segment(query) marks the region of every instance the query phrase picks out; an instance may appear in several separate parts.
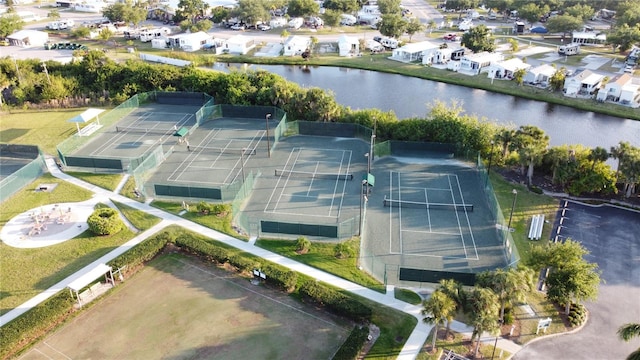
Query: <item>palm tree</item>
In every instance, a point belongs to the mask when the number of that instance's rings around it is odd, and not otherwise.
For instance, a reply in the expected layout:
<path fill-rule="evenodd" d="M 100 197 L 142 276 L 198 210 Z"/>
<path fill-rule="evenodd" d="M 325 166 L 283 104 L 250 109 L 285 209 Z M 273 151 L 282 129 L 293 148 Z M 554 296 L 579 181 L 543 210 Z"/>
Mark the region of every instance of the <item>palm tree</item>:
<path fill-rule="evenodd" d="M 636 337 L 640 337 L 640 323 L 629 323 L 622 326 L 618 329 L 617 333 L 620 339 L 627 342 L 631 340 L 632 338 Z M 640 347 L 627 356 L 626 360 L 640 360 Z"/>
<path fill-rule="evenodd" d="M 446 320 L 448 325 L 452 321 L 455 314 L 457 305 L 455 301 L 448 296 L 442 290 L 437 290 L 432 293 L 431 297 L 423 302 L 423 308 L 420 313 L 424 316 L 423 321 L 428 324 L 434 325 L 434 329 L 432 341 L 432 349 L 436 349 L 436 343 L 438 331 L 438 326 Z"/>
<path fill-rule="evenodd" d="M 463 288 L 461 284 L 452 279 L 441 279 L 440 282 L 440 286 L 437 290 L 442 292 L 446 295 L 453 300 L 456 305 L 455 311 L 461 310 L 464 305 L 466 296 Z M 451 322 L 447 322 L 446 332 L 445 337 L 450 333 L 450 326 Z"/>
<path fill-rule="evenodd" d="M 526 294 L 532 291 L 534 287 L 535 270 L 520 265 L 518 268 L 510 268 L 507 270 L 500 269 L 490 272 L 485 272 L 478 275 L 478 285 L 491 289 L 498 297 L 500 305 L 500 321 L 504 323 L 504 318 L 505 306 L 513 304 L 517 302 L 523 302 L 526 298 Z"/>
<path fill-rule="evenodd" d="M 482 333 L 485 331 L 493 332 L 498 330 L 498 321 L 499 303 L 498 298 L 494 292 L 490 289 L 476 286 L 469 295 L 466 312 L 469 316 L 474 329 L 472 336 L 472 342 L 477 336 L 477 340 L 474 352 L 474 358 L 477 358 Z"/>

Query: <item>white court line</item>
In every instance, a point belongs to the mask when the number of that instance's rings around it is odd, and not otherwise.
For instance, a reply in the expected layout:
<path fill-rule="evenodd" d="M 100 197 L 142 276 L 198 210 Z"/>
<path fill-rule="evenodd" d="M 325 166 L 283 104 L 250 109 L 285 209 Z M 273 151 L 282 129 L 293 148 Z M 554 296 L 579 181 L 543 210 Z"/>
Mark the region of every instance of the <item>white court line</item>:
<path fill-rule="evenodd" d="M 329 211 L 329 215 L 331 215 L 333 208 L 335 200 L 335 196 L 337 196 L 337 192 L 339 184 L 339 177 L 337 177 L 334 183 L 333 196 L 330 204 Z M 345 152 L 346 151 L 342 150 L 342 155 L 339 168 L 338 174 L 342 174 L 342 170 L 345 156 Z M 346 183 L 347 180 L 342 180 Z M 340 210 L 341 209 L 338 209 L 338 214 Z"/>
<path fill-rule="evenodd" d="M 63 353 L 57 349 L 48 344 L 45 340 L 43 343 L 45 345 L 54 351 L 63 356 L 67 359 L 72 360 L 72 358 Z"/>
<path fill-rule="evenodd" d="M 340 217 L 341 211 L 343 204 L 345 196 L 346 190 L 347 181 L 345 179 L 343 182 L 343 188 L 341 196 L 341 198 L 338 210 L 337 218 L 339 219 Z M 348 174 L 350 169 L 350 165 L 352 158 L 353 153 L 351 150 L 347 150 L 349 154 L 349 157 L 347 165 L 346 173 Z M 360 191 L 362 191 L 361 187 L 360 186 Z"/>
<path fill-rule="evenodd" d="M 393 221 L 393 210 L 392 212 L 393 207 L 391 205 L 389 208 L 389 253 L 393 254 L 394 253 L 392 249 L 393 235 L 392 227 Z M 390 171 L 389 173 L 390 181 L 389 179 L 390 185 L 389 194 L 389 198 L 392 198 L 393 190 L 393 171 Z M 362 188 L 359 190 L 362 191 Z M 359 195 L 362 196 L 362 194 Z M 362 201 L 362 199 L 359 200 Z"/>
<path fill-rule="evenodd" d="M 474 251 L 475 255 L 475 260 L 479 260 L 479 257 L 477 248 L 472 228 L 470 223 L 469 216 L 469 215 L 466 209 L 464 211 L 467 222 L 467 225 L 469 229 L 469 233 L 471 238 Z M 456 180 L 459 192 L 460 192 L 463 207 L 467 203 L 465 203 L 463 194 L 461 188 L 458 176 L 456 174 L 455 176 Z"/>
<path fill-rule="evenodd" d="M 33 351 L 40 353 L 40 355 L 41 355 L 47 358 L 53 360 L 53 358 L 47 355 L 38 349 L 34 347 L 32 350 Z M 27 352 L 22 358 L 27 357 L 25 356 L 29 355 L 29 352 Z"/>
<path fill-rule="evenodd" d="M 430 212 L 427 208 L 427 214 L 428 226 L 430 233 L 432 230 L 432 223 L 431 219 Z M 424 191 L 426 203 L 429 203 L 427 191 L 427 188 L 425 188 Z"/>
<path fill-rule="evenodd" d="M 298 217 L 301 216 L 311 217 L 318 218 L 335 218 L 334 216 L 328 215 L 324 215 L 306 214 L 302 214 L 298 212 L 297 213 L 293 213 L 282 211 L 276 211 L 278 212 L 273 212 L 275 213 L 283 215 L 290 215 Z"/>
<path fill-rule="evenodd" d="M 287 186 L 292 174 L 292 172 L 290 172 L 285 181 L 283 188 L 281 189 L 280 194 L 277 200 L 272 212 L 276 213 L 281 199 L 284 194 L 285 189 L 287 189 Z M 290 169 L 293 170 L 298 159 L 303 149 L 299 148 L 293 148 L 292 151 L 297 149 L 297 154 L 294 160 L 293 164 Z M 285 167 L 285 171 L 287 169 L 286 165 Z"/>
<path fill-rule="evenodd" d="M 459 234 L 464 252 L 466 258 L 468 255 L 465 242 L 464 241 L 464 237 L 462 231 L 460 220 L 460 218 L 457 210 L 454 209 L 455 214 L 458 225 Z M 455 197 L 453 191 L 453 187 L 451 183 L 451 177 L 447 175 L 447 178 L 449 182 L 450 191 L 452 202 L 455 207 L 456 200 L 455 202 Z"/>
<path fill-rule="evenodd" d="M 399 214 L 399 223 L 400 249 L 400 253 L 403 253 L 403 245 L 402 224 L 402 206 L 398 206 Z M 402 195 L 401 188 L 401 176 L 400 172 L 397 173 L 398 177 L 398 200 L 401 201 L 401 193 Z"/>
<path fill-rule="evenodd" d="M 459 235 L 458 233 L 450 232 L 431 231 L 417 230 L 408 230 L 404 229 L 406 230 L 402 230 L 403 232 L 414 233 L 429 234 L 448 235 Z"/>
<path fill-rule="evenodd" d="M 279 187 L 279 184 L 283 177 L 279 177 L 277 181 L 276 186 L 274 186 L 273 190 L 265 207 L 264 212 L 273 212 L 267 210 L 275 194 L 275 193 Z M 286 169 L 293 154 L 295 150 L 295 148 L 294 147 L 291 151 L 289 156 L 285 164 L 284 168 Z"/>
<path fill-rule="evenodd" d="M 243 165 L 247 162 L 252 155 L 250 154 L 240 155 L 240 159 L 237 159 L 234 165 L 234 170 L 238 168 L 239 163 L 243 162 L 240 167 L 235 173 L 235 175 L 229 183 L 228 179 L 234 171 L 230 171 L 224 181 L 224 184 L 230 184 L 236 181 L 236 180 L 241 174 L 241 169 Z M 250 150 L 254 150 L 258 147 L 252 147 L 253 144 L 256 138 L 261 134 L 261 130 L 254 130 L 255 132 L 247 147 L 241 147 L 244 149 Z M 233 143 L 234 139 L 230 139 L 229 143 L 225 149 L 229 147 Z M 215 163 L 214 162 L 211 166 L 213 170 L 213 168 L 218 169 L 217 167 L 214 167 Z M 262 135 L 259 137 L 262 138 Z"/>
<path fill-rule="evenodd" d="M 120 140 L 120 139 L 128 134 L 126 131 L 121 134 L 117 133 L 89 154 L 92 156 L 100 155 L 108 148 L 110 148 Z M 147 112 L 142 114 L 131 124 L 134 125 L 139 122 L 144 121 L 140 119 L 147 119 L 151 114 Z"/>
<path fill-rule="evenodd" d="M 320 161 L 315 161 L 315 166 L 313 174 L 309 182 L 309 186 L 307 188 L 307 197 L 311 191 L 315 177 L 318 172 L 318 169 Z M 291 176 L 291 173 L 290 174 Z"/>
<path fill-rule="evenodd" d="M 184 172 L 188 170 L 191 165 L 197 158 L 196 154 L 191 151 L 188 155 L 176 168 L 167 178 L 170 181 L 180 181 L 180 179 L 184 173 Z M 201 142 L 206 140 L 213 132 L 213 135 L 215 138 L 216 132 L 220 132 L 216 128 L 209 131 Z M 182 167 L 183 169 L 176 176 L 176 174 Z"/>

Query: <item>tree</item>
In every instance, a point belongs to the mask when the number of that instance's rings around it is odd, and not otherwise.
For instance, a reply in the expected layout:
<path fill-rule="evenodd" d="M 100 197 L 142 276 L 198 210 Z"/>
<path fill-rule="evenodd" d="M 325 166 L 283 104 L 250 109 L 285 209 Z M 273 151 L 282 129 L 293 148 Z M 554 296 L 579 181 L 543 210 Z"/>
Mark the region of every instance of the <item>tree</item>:
<path fill-rule="evenodd" d="M 591 253 L 578 242 L 568 239 L 563 243 L 550 243 L 545 246 L 541 245 L 534 245 L 531 249 L 530 265 L 538 271 L 549 267 L 549 274 L 545 280 L 547 287 L 547 299 L 565 305 L 565 314 L 569 314 L 572 301 L 580 302 L 597 298 L 598 288 L 600 281 L 600 277 L 597 264 L 588 262 L 583 258 Z"/>
<path fill-rule="evenodd" d="M 187 19 L 194 23 L 195 23 L 197 18 L 204 15 L 209 7 L 209 4 L 202 0 L 181 0 L 178 4 L 178 9 L 176 12 L 176 20 L 180 21 L 183 19 Z"/>
<path fill-rule="evenodd" d="M 399 38 L 405 31 L 407 24 L 404 20 L 400 14 L 383 14 L 380 21 L 379 26 L 379 30 L 382 35 L 394 38 Z"/>
<path fill-rule="evenodd" d="M 454 300 L 452 299 L 440 290 L 435 290 L 428 299 L 423 301 L 423 309 L 420 311 L 423 316 L 423 322 L 434 325 L 434 330 L 432 340 L 432 350 L 435 350 L 438 331 L 438 326 L 446 321 L 448 325 L 453 320 L 457 306 Z"/>
<path fill-rule="evenodd" d="M 100 31 L 99 36 L 98 36 L 100 40 L 104 41 L 105 43 L 114 35 L 112 31 L 108 28 L 105 27 Z"/>
<path fill-rule="evenodd" d="M 53 9 L 47 13 L 47 17 L 50 18 L 55 21 L 60 19 L 60 14 L 58 10 L 57 9 Z"/>
<path fill-rule="evenodd" d="M 454 312 L 456 312 L 463 309 L 465 304 L 466 298 L 466 294 L 464 291 L 462 284 L 459 283 L 452 279 L 443 279 L 439 281 L 440 287 L 436 290 L 443 293 L 455 303 L 455 308 Z M 446 329 L 445 338 L 450 332 L 450 326 L 451 322 L 448 321 Z"/>
<path fill-rule="evenodd" d="M 255 24 L 259 21 L 268 21 L 271 17 L 266 4 L 261 1 L 249 0 L 240 0 L 236 8 L 231 11 L 231 15 L 234 16 L 248 24 Z"/>
<path fill-rule="evenodd" d="M 551 33 L 562 33 L 563 39 L 568 34 L 574 31 L 577 31 L 582 29 L 584 25 L 582 19 L 578 18 L 568 15 L 560 15 L 551 18 L 547 20 L 546 26 L 547 30 Z"/>
<path fill-rule="evenodd" d="M 515 53 L 516 52 L 518 51 L 519 47 L 519 43 L 516 39 L 512 38 L 510 38 L 507 40 L 510 45 L 511 51 Z"/>
<path fill-rule="evenodd" d="M 596 164 L 600 162 L 604 162 L 609 159 L 609 154 L 607 150 L 603 148 L 598 146 L 598 147 L 592 149 L 589 154 L 588 157 L 589 160 L 592 161 L 592 170 L 594 169 Z"/>
<path fill-rule="evenodd" d="M 486 331 L 493 332 L 498 330 L 498 313 L 500 309 L 497 295 L 492 290 L 476 286 L 467 296 L 467 304 L 466 313 L 469 315 L 470 323 L 474 328 L 471 341 L 477 337 L 474 353 L 474 358 L 477 358 L 482 333 Z"/>
<path fill-rule="evenodd" d="M 128 2 L 126 3 L 115 3 L 104 8 L 103 12 L 103 16 L 113 22 L 124 22 L 128 24 L 135 24 L 136 26 L 146 19 L 147 14 L 147 10 L 144 8 L 139 6 L 135 6 Z"/>
<path fill-rule="evenodd" d="M 618 6 L 616 16 L 616 25 L 619 26 L 626 24 L 630 26 L 633 26 L 640 23 L 640 1 L 636 0 L 627 1 L 621 2 Z"/>
<path fill-rule="evenodd" d="M 502 159 L 506 158 L 511 147 L 511 144 L 515 138 L 516 132 L 514 129 L 507 128 L 503 128 L 496 134 L 495 139 L 502 148 Z"/>
<path fill-rule="evenodd" d="M 618 49 L 619 51 L 624 52 L 628 50 L 635 44 L 640 43 L 640 27 L 636 26 L 630 26 L 627 24 L 622 24 L 613 29 L 612 31 L 607 34 L 607 44 L 611 45 L 614 50 Z"/>
<path fill-rule="evenodd" d="M 523 19 L 530 23 L 534 23 L 538 21 L 543 15 L 549 13 L 549 6 L 545 4 L 541 6 L 540 4 L 534 3 L 528 3 L 518 8 L 518 16 Z"/>
<path fill-rule="evenodd" d="M 16 14 L 5 14 L 0 17 L 0 38 L 5 38 L 15 32 L 22 29 L 24 25 L 24 21 Z"/>
<path fill-rule="evenodd" d="M 288 4 L 288 8 L 287 13 L 292 17 L 304 17 L 317 14 L 320 10 L 319 4 L 312 0 L 290 0 Z"/>
<path fill-rule="evenodd" d="M 463 34 L 461 42 L 462 45 L 468 48 L 475 53 L 484 51 L 493 52 L 496 48 L 495 41 L 490 29 L 482 24 L 472 28 L 468 31 Z"/>
<path fill-rule="evenodd" d="M 382 14 L 400 14 L 401 12 L 401 1 L 399 0 L 378 0 L 377 2 L 379 10 Z"/>
<path fill-rule="evenodd" d="M 554 91 L 558 91 L 562 89 L 563 89 L 566 76 L 567 72 L 566 68 L 562 67 L 556 71 L 551 77 L 549 81 L 549 85 L 551 90 Z"/>
<path fill-rule="evenodd" d="M 413 35 L 424 30 L 425 26 L 416 18 L 414 17 L 409 20 L 409 21 L 406 25 L 405 31 L 409 36 L 409 41 L 411 41 Z"/>
<path fill-rule="evenodd" d="M 228 9 L 222 6 L 216 6 L 211 12 L 211 20 L 215 23 L 220 23 L 228 18 L 230 14 Z"/>
<path fill-rule="evenodd" d="M 341 20 L 341 13 L 338 11 L 327 9 L 326 9 L 324 13 L 323 15 L 322 13 L 322 18 L 326 26 L 334 27 L 338 26 Z"/>
<path fill-rule="evenodd" d="M 636 192 L 636 187 L 640 181 L 640 148 L 632 147 L 625 153 L 620 161 L 620 175 L 619 179 L 621 178 L 624 185 L 624 195 L 627 199 Z"/>
<path fill-rule="evenodd" d="M 626 342 L 630 341 L 633 337 L 640 337 L 640 323 L 627 323 L 619 328 L 617 332 L 619 338 Z M 640 360 L 640 348 L 639 348 L 627 356 L 626 360 Z"/>
<path fill-rule="evenodd" d="M 522 86 L 523 85 L 524 77 L 526 73 L 526 70 L 524 69 L 519 69 L 514 72 L 513 79 L 519 86 Z"/>
<path fill-rule="evenodd" d="M 489 271 L 478 274 L 477 281 L 477 286 L 484 287 L 491 289 L 497 295 L 500 305 L 500 321 L 504 323 L 504 313 L 507 305 L 512 305 L 517 302 L 524 302 L 526 299 L 526 294 L 530 292 L 534 289 L 535 273 L 532 269 L 524 266 L 520 266 L 517 268 L 509 268 L 508 270 L 498 269 L 494 271 Z"/>
<path fill-rule="evenodd" d="M 524 171 L 524 166 L 528 166 L 527 175 L 529 185 L 531 185 L 533 181 L 532 181 L 534 166 L 540 163 L 546 151 L 549 144 L 549 137 L 544 132 L 544 131 L 534 126 L 521 126 L 516 132 L 516 134 L 514 143 L 517 149 L 519 156 L 521 165 L 523 166 L 523 173 Z"/>
<path fill-rule="evenodd" d="M 569 15 L 579 19 L 583 21 L 587 21 L 593 16 L 595 12 L 593 8 L 588 5 L 576 4 L 565 9 L 565 13 Z"/>
<path fill-rule="evenodd" d="M 329 9 L 337 11 L 341 13 L 355 13 L 360 7 L 360 3 L 356 0 L 325 0 L 322 6 L 326 9 Z"/>

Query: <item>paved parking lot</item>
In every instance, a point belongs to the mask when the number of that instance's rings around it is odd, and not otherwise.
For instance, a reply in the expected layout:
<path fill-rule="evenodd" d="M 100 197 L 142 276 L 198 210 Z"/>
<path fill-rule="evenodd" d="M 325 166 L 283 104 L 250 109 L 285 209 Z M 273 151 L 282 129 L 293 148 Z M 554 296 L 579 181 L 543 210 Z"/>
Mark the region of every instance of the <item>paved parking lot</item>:
<path fill-rule="evenodd" d="M 581 242 L 591 253 L 586 260 L 598 263 L 601 272 L 602 281 L 597 301 L 585 304 L 591 315 L 585 327 L 577 333 L 549 338 L 526 346 L 513 358 L 518 360 L 539 359 L 623 359 L 640 345 L 637 339 L 628 343 L 617 340 L 616 331 L 622 325 L 629 322 L 640 322 L 640 213 L 609 206 L 594 207 L 570 202 L 566 214 L 560 234 Z"/>

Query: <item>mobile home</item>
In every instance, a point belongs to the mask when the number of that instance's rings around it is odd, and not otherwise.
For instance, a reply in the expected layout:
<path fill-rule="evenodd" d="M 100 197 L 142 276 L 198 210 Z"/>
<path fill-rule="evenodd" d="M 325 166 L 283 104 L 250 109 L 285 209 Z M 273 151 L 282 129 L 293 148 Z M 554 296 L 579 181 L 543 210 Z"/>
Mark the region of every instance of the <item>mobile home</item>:
<path fill-rule="evenodd" d="M 559 47 L 558 50 L 558 54 L 567 56 L 571 55 L 575 55 L 580 53 L 580 45 L 576 44 L 570 44 L 568 45 L 564 45 Z"/>
<path fill-rule="evenodd" d="M 162 27 L 162 28 L 151 29 L 145 30 L 140 32 L 140 40 L 143 42 L 149 42 L 153 39 L 164 37 L 170 34 L 171 33 L 170 29 L 166 27 Z"/>

